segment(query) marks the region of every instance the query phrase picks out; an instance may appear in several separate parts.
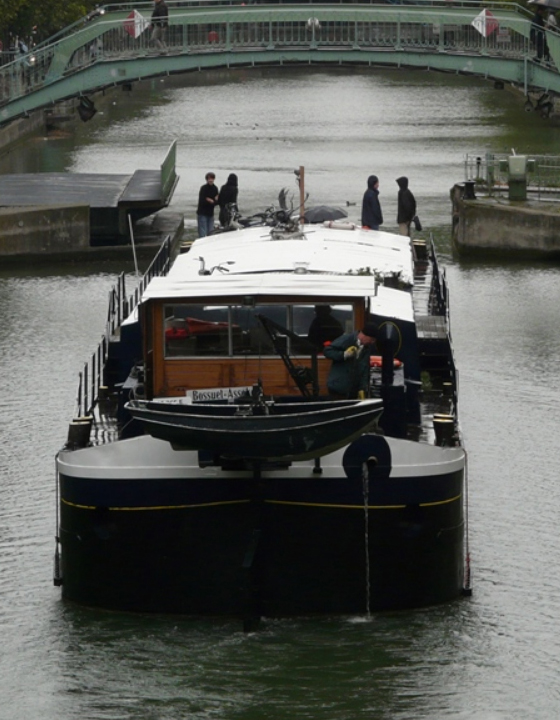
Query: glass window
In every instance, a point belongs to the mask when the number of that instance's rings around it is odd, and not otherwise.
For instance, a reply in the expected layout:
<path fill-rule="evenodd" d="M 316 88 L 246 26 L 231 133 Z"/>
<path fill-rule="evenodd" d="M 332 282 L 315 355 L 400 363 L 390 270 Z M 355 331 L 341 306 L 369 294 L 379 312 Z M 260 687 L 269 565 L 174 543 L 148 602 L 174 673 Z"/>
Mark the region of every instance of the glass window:
<path fill-rule="evenodd" d="M 249 355 L 264 356 L 277 354 L 271 337 L 258 317 L 260 315 L 283 328 L 287 327 L 288 320 L 287 309 L 285 305 L 254 305 L 253 304 L 231 306 L 233 345 L 232 349 L 234 355 Z M 285 343 L 285 333 L 280 341 Z"/>
<path fill-rule="evenodd" d="M 322 350 L 325 343 L 330 342 L 344 333 L 351 332 L 354 327 L 354 313 L 351 305 L 331 305 L 324 303 L 311 306 L 303 306 L 299 305 L 294 307 L 294 330 L 301 335 L 305 334 L 308 339 L 318 350 Z"/>
<path fill-rule="evenodd" d="M 164 306 L 165 357 L 218 356 L 278 356 L 275 344 L 281 351 L 296 355 L 308 355 L 310 351 L 308 340 L 320 350 L 325 342 L 345 332 L 349 332 L 354 328 L 353 309 L 351 305 L 288 305 L 281 304 L 253 305 L 249 297 L 244 305 L 201 305 L 184 303 Z M 299 344 L 295 338 L 284 331 L 286 330 L 299 336 L 305 341 Z M 258 317 L 264 318 L 264 324 Z"/>
<path fill-rule="evenodd" d="M 164 333 L 165 337 L 165 357 L 173 357 L 211 355 L 229 355 L 229 310 L 227 306 L 209 306 L 180 304 L 165 307 Z"/>

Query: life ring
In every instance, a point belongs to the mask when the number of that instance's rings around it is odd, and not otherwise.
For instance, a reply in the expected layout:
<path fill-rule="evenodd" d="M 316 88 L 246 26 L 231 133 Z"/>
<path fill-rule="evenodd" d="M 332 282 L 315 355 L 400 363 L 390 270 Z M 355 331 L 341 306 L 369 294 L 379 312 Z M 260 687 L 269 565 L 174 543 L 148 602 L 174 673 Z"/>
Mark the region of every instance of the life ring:
<path fill-rule="evenodd" d="M 382 356 L 372 355 L 370 358 L 370 367 L 377 368 L 382 368 Z M 395 358 L 393 360 L 393 367 L 398 368 L 402 367 L 403 363 L 399 359 Z"/>

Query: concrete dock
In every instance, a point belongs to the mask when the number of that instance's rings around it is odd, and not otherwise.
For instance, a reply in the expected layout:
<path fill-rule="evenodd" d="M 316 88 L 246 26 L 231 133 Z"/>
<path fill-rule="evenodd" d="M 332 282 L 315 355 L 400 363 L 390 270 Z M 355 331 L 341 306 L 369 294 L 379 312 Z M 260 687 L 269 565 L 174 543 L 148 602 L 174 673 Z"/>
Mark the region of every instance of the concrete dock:
<path fill-rule="evenodd" d="M 85 206 L 44 207 L 0 209 L 0 261 L 4 264 L 21 264 L 71 262 L 92 259 L 130 259 L 133 255 L 131 242 L 107 245 L 91 245 L 89 235 L 89 208 Z M 170 235 L 174 247 L 180 245 L 184 232 L 184 218 L 182 214 L 165 209 L 158 213 L 137 221 L 133 226 L 135 250 L 138 257 L 151 259 L 165 238 Z"/>
<path fill-rule="evenodd" d="M 0 256 L 3 260 L 40 259 L 47 260 L 73 259 L 95 251 L 124 246 L 130 254 L 131 236 L 130 223 L 138 246 L 150 244 L 147 235 L 157 237 L 152 244 L 159 246 L 163 238 L 161 228 L 166 227 L 166 233 L 180 239 L 184 228 L 184 218 L 177 213 L 160 215 L 169 204 L 178 181 L 175 170 L 176 146 L 175 141 L 169 149 L 160 167 L 154 170 L 140 169 L 131 174 L 49 173 L 0 175 Z M 156 224 L 161 230 L 155 231 Z"/>
<path fill-rule="evenodd" d="M 77 173 L 45 173 L 0 175 L 0 205 L 5 208 L 55 208 L 84 206 L 89 208 L 89 235 L 93 244 L 117 244 L 129 241 L 128 214 L 134 219 L 157 212 L 168 204 L 170 197 L 169 190 L 164 197 L 162 191 L 161 174 L 159 170 L 138 170 L 131 175 L 89 174 Z"/>
<path fill-rule="evenodd" d="M 515 258 L 556 259 L 560 258 L 560 201 L 531 198 L 530 194 L 525 200 L 512 200 L 505 196 L 491 196 L 477 192 L 474 198 L 465 196 L 465 183 L 454 185 L 451 191 L 453 235 L 454 245 L 460 254 L 484 254 L 513 259 Z"/>

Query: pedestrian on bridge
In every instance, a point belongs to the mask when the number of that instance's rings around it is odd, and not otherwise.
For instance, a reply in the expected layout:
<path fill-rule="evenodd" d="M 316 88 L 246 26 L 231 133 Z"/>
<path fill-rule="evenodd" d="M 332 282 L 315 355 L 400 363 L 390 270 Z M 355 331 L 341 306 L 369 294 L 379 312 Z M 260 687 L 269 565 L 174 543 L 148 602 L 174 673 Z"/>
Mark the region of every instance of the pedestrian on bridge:
<path fill-rule="evenodd" d="M 540 62 L 543 58 L 548 61 L 549 55 L 545 32 L 545 14 L 546 8 L 543 6 L 536 6 L 534 14 L 531 21 L 530 39 L 536 51 L 535 61 Z"/>
<path fill-rule="evenodd" d="M 379 198 L 379 181 L 377 175 L 370 175 L 367 181 L 368 188 L 364 194 L 362 205 L 362 213 L 361 222 L 363 227 L 367 229 L 379 230 L 380 225 L 384 223 Z"/>
<path fill-rule="evenodd" d="M 414 196 L 408 186 L 409 182 L 407 177 L 403 176 L 396 180 L 399 187 L 397 202 L 397 222 L 399 227 L 399 231 L 401 235 L 410 237 L 410 230 L 411 224 L 416 213 L 417 204 Z"/>
<path fill-rule="evenodd" d="M 204 237 L 211 234 L 214 229 L 214 208 L 218 205 L 219 195 L 218 189 L 215 184 L 215 173 L 209 172 L 205 175 L 206 183 L 200 187 L 197 211 L 198 229 L 199 237 Z"/>
<path fill-rule="evenodd" d="M 165 50 L 164 37 L 166 28 L 168 27 L 168 8 L 164 0 L 155 0 L 155 5 L 152 13 L 150 26 L 151 32 L 150 42 L 156 46 L 160 51 Z"/>

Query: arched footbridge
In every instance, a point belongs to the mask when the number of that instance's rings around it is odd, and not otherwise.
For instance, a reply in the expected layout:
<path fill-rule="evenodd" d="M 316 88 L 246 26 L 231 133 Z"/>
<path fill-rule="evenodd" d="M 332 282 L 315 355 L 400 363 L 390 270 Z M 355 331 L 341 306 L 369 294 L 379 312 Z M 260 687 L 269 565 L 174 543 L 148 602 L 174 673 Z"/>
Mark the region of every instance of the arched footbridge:
<path fill-rule="evenodd" d="M 169 26 L 165 32 L 165 50 L 151 46 L 149 24 L 153 3 L 105 6 L 101 14 L 89 17 L 0 67 L 0 125 L 75 96 L 85 98 L 107 87 L 163 75 L 223 67 L 231 68 L 262 65 L 353 65 L 410 67 L 470 74 L 518 86 L 527 96 L 531 91 L 560 97 L 560 34 L 546 31 L 547 53 L 539 59 L 531 39 L 531 12 L 511 3 L 450 2 L 446 0 L 419 0 L 402 4 L 353 2 L 255 3 L 227 0 L 169 1 Z"/>

